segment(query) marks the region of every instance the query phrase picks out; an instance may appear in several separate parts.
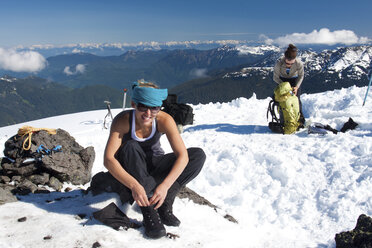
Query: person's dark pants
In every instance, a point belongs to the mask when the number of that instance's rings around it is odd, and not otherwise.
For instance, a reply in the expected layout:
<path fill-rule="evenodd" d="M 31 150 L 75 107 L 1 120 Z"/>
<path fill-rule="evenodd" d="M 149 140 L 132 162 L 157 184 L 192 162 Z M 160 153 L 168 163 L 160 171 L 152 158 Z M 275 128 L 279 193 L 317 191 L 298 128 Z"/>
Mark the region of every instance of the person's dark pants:
<path fill-rule="evenodd" d="M 116 155 L 116 157 L 124 169 L 136 179 L 144 188 L 149 198 L 155 189 L 165 178 L 169 173 L 173 166 L 176 159 L 175 153 L 171 153 L 160 156 L 147 156 L 136 140 L 128 140 L 119 150 Z M 204 164 L 206 157 L 204 151 L 200 148 L 188 148 L 187 150 L 189 158 L 189 162 L 181 174 L 176 180 L 181 186 L 184 186 L 198 175 Z M 133 202 L 131 191 L 127 187 L 123 186 L 120 193 L 118 192 L 123 203 L 127 201 Z"/>

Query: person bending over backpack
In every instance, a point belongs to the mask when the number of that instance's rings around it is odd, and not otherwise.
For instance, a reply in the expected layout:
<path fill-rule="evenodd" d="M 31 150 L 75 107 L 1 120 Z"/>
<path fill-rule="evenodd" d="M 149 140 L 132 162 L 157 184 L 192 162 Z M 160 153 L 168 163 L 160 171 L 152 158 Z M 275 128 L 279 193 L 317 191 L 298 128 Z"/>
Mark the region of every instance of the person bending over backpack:
<path fill-rule="evenodd" d="M 298 51 L 297 47 L 290 43 L 284 54 L 284 56 L 279 59 L 276 63 L 274 67 L 273 80 L 278 84 L 285 82 L 289 82 L 293 89 L 293 93 L 298 97 L 300 106 L 300 112 L 302 116 L 302 105 L 300 99 L 301 91 L 300 87 L 304 78 L 304 66 L 300 59 L 297 56 L 297 51 Z"/>
<path fill-rule="evenodd" d="M 304 78 L 304 65 L 297 56 L 297 51 L 298 51 L 297 47 L 290 43 L 283 56 L 275 63 L 274 69 L 273 80 L 278 84 L 285 82 L 289 82 L 294 90 L 294 94 L 299 97 L 300 93 L 300 87 Z"/>
<path fill-rule="evenodd" d="M 118 114 L 113 120 L 104 155 L 104 165 L 115 179 L 123 185 L 119 193 L 122 202 L 136 202 L 140 207 L 143 217 L 143 221 L 146 235 L 151 238 L 159 238 L 166 235 L 164 224 L 170 226 L 180 226 L 180 221 L 173 213 L 172 206 L 175 198 L 180 189 L 197 176 L 201 170 L 206 158 L 204 151 L 200 148 L 186 148 L 173 119 L 170 115 L 160 110 L 162 103 L 167 97 L 168 93 L 167 89 L 159 89 L 155 84 L 142 81 L 137 81 L 132 88 L 132 104 L 133 110 L 125 110 Z M 173 151 L 172 153 L 165 154 L 160 145 L 161 134 L 165 134 Z"/>

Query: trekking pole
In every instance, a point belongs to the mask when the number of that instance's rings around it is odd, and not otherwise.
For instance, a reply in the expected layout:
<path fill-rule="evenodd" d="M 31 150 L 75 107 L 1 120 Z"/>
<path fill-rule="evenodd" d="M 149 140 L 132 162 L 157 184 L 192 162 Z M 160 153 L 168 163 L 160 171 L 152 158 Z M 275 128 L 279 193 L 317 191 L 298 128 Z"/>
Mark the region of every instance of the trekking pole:
<path fill-rule="evenodd" d="M 370 78 L 366 93 L 363 103 L 362 107 L 363 105 L 364 107 L 368 94 L 369 90 L 372 80 L 372 72 Z"/>
<path fill-rule="evenodd" d="M 105 129 L 108 129 L 108 126 L 106 126 L 106 123 L 109 123 L 107 122 L 106 121 L 107 117 L 109 117 L 111 118 L 111 122 L 113 121 L 113 117 L 112 115 L 110 106 L 111 102 L 107 101 L 104 101 L 104 102 L 107 106 L 108 112 L 105 117 L 104 119 L 104 123 L 103 125 Z"/>
<path fill-rule="evenodd" d="M 125 108 L 126 102 L 126 98 L 127 90 L 128 89 L 124 88 L 124 92 L 123 105 L 123 111 Z"/>

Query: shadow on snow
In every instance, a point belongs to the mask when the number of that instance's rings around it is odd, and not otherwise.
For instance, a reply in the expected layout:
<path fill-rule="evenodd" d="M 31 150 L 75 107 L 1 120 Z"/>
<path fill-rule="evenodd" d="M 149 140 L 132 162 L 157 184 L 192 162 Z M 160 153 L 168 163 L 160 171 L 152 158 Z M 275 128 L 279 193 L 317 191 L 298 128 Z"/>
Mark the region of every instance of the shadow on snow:
<path fill-rule="evenodd" d="M 217 124 L 210 124 L 200 125 L 189 127 L 184 129 L 184 132 L 189 132 L 205 130 L 209 129 L 214 130 L 217 132 L 227 132 L 235 134 L 243 134 L 264 133 L 269 133 L 272 131 L 267 127 L 269 126 L 251 125 L 237 125 L 226 123 L 221 123 Z"/>
<path fill-rule="evenodd" d="M 48 212 L 50 212 L 75 216 L 77 220 L 82 226 L 89 225 L 104 225 L 98 221 L 93 218 L 93 212 L 100 210 L 103 207 L 97 207 L 91 205 L 96 204 L 110 200 L 116 203 L 118 203 L 119 196 L 115 193 L 102 193 L 98 195 L 93 196 L 91 192 L 86 194 L 84 190 L 73 190 L 69 192 L 53 192 L 42 194 L 33 194 L 31 193 L 27 195 L 17 195 L 18 200 L 22 202 L 30 203 L 34 205 L 39 208 L 43 209 Z M 119 204 L 119 208 L 122 208 L 121 204 Z"/>

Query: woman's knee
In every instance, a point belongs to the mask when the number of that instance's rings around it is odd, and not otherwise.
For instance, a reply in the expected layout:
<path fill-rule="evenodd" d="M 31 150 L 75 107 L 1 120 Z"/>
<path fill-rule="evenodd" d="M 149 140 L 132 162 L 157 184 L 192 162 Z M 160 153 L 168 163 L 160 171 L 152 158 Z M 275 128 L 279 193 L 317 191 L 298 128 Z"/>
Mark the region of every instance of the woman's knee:
<path fill-rule="evenodd" d="M 201 148 L 193 147 L 195 148 L 188 148 L 189 159 L 189 163 L 187 165 L 185 169 L 177 180 L 178 183 L 183 186 L 185 185 L 192 180 L 199 174 L 202 169 L 203 166 L 206 159 L 206 156 L 204 152 Z"/>
<path fill-rule="evenodd" d="M 197 147 L 193 147 L 188 149 L 189 159 L 189 164 L 191 164 L 191 165 L 199 168 L 199 171 L 203 166 L 204 164 L 206 159 L 206 155 L 202 148 Z"/>
<path fill-rule="evenodd" d="M 140 146 L 137 141 L 133 140 L 129 140 L 127 141 L 126 141 L 122 144 L 117 153 L 119 156 L 119 154 L 121 155 L 129 153 L 141 151 L 139 152 L 143 151 L 142 150 Z"/>
<path fill-rule="evenodd" d="M 141 148 L 139 144 L 136 140 L 128 140 L 124 142 L 122 146 L 122 149 L 127 151 L 130 150 L 137 150 Z"/>
<path fill-rule="evenodd" d="M 122 144 L 122 145 L 119 149 L 116 154 L 116 158 L 122 165 L 122 166 L 128 163 L 134 159 L 138 159 L 145 160 L 146 155 L 136 140 L 129 140 Z"/>
<path fill-rule="evenodd" d="M 194 147 L 186 149 L 188 150 L 189 158 L 191 158 L 203 161 L 204 162 L 206 158 L 205 152 L 204 152 L 202 148 L 197 147 Z"/>

